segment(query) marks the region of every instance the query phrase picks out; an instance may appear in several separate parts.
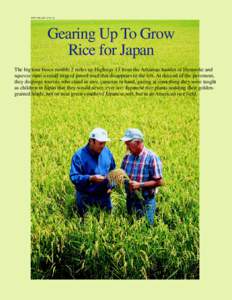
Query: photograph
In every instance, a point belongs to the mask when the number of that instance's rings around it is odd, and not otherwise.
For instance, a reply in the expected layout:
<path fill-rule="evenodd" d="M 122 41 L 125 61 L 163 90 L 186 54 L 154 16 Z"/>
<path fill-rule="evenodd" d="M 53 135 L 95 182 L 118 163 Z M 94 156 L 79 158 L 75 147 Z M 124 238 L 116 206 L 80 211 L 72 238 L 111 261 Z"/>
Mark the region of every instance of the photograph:
<path fill-rule="evenodd" d="M 199 154 L 200 150 L 199 131 L 199 75 L 200 69 L 199 30 L 199 20 L 31 20 L 31 212 L 31 279 L 87 279 L 196 280 L 200 280 L 199 217 Z"/>

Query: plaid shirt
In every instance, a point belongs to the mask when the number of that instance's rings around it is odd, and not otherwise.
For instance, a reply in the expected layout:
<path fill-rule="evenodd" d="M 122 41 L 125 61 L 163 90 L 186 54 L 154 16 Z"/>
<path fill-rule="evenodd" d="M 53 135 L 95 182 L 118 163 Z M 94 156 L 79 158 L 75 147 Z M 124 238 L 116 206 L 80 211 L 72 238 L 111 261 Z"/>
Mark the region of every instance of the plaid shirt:
<path fill-rule="evenodd" d="M 140 154 L 136 156 L 132 154 L 131 153 L 126 155 L 123 160 L 121 166 L 122 169 L 126 172 L 130 179 L 139 182 L 144 182 L 152 180 L 156 180 L 162 178 L 162 164 L 160 159 L 156 154 L 149 150 L 144 147 Z M 155 191 L 153 187 L 152 189 L 149 189 L 151 193 Z M 144 188 L 144 190 L 148 190 L 147 189 Z"/>

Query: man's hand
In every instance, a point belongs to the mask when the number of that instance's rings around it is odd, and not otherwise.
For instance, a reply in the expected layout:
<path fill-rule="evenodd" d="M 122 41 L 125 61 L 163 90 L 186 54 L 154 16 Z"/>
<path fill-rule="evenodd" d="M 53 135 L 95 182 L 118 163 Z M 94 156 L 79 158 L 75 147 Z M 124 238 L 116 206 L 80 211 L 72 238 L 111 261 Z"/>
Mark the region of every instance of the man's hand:
<path fill-rule="evenodd" d="M 130 181 L 129 184 L 131 190 L 135 190 L 140 188 L 140 182 L 134 181 Z"/>
<path fill-rule="evenodd" d="M 91 175 L 89 179 L 89 181 L 95 183 L 99 183 L 105 180 L 105 177 L 101 175 Z"/>

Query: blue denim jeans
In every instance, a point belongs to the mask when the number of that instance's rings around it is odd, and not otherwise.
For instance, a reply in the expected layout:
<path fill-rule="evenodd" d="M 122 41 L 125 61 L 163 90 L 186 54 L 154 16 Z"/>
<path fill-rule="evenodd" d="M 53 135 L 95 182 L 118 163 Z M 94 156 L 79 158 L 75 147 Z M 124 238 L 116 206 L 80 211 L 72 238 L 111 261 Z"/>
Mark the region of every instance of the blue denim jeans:
<path fill-rule="evenodd" d="M 155 196 L 149 197 L 145 197 L 145 199 L 143 200 L 139 200 L 135 198 L 132 196 L 128 196 L 127 199 L 127 211 L 129 215 L 132 215 L 132 213 L 135 213 L 138 218 L 140 218 L 145 215 L 146 215 L 149 224 L 153 225 L 154 223 L 154 218 L 156 207 L 156 201 Z"/>
<path fill-rule="evenodd" d="M 98 206 L 103 209 L 110 213 L 112 209 L 112 202 L 110 197 L 109 194 L 97 195 L 92 195 L 83 193 L 76 191 L 76 203 L 79 215 L 83 217 L 85 213 L 86 213 L 89 206 Z"/>

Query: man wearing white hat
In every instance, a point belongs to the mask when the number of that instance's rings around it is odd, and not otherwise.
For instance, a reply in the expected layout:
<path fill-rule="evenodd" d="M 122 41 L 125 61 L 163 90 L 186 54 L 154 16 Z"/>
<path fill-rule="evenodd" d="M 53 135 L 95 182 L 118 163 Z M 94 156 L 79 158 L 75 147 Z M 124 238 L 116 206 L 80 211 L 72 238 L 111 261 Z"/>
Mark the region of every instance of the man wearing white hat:
<path fill-rule="evenodd" d="M 121 167 L 127 174 L 130 178 L 129 185 L 127 180 L 125 184 L 127 195 L 127 208 L 128 214 L 132 214 L 134 210 L 138 216 L 142 216 L 146 214 L 149 223 L 154 225 L 154 217 L 156 206 L 156 201 L 155 197 L 156 195 L 157 187 L 163 185 L 162 170 L 162 166 L 160 158 L 153 152 L 145 147 L 143 143 L 144 138 L 143 134 L 139 129 L 135 128 L 128 128 L 121 139 L 125 144 L 129 153 L 125 155 L 122 162 Z M 141 190 L 143 200 L 138 199 L 137 195 L 136 190 Z"/>
<path fill-rule="evenodd" d="M 81 148 L 73 155 L 70 170 L 70 178 L 76 189 L 76 203 L 79 214 L 83 217 L 87 210 L 88 206 L 97 205 L 111 213 L 112 203 L 110 196 L 110 187 L 106 175 L 115 168 L 115 162 L 112 154 L 109 149 L 105 145 L 109 140 L 106 130 L 100 128 L 96 128 L 90 132 L 88 144 Z"/>

